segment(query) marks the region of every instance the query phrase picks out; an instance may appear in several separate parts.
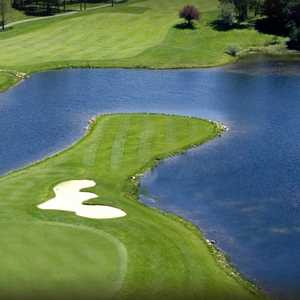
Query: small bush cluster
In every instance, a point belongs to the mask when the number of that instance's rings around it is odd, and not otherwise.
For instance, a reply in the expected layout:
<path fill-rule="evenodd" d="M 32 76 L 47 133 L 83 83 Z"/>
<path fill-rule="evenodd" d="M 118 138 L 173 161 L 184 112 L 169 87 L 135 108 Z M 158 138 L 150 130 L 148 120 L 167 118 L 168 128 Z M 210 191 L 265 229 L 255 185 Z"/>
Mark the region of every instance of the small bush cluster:
<path fill-rule="evenodd" d="M 240 50 L 240 48 L 236 45 L 230 45 L 225 52 L 227 54 L 233 57 L 235 57 L 239 54 Z"/>

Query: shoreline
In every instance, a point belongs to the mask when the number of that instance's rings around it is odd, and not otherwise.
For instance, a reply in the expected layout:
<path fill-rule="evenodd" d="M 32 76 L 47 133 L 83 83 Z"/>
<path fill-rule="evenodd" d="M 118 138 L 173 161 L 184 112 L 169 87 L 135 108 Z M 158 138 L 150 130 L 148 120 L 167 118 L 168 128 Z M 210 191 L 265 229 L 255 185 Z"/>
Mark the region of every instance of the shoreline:
<path fill-rule="evenodd" d="M 251 47 L 240 52 L 239 56 L 233 57 L 229 57 L 228 61 L 223 63 L 217 63 L 205 65 L 190 65 L 186 64 L 182 65 L 158 66 L 137 65 L 124 63 L 122 60 L 117 60 L 115 64 L 110 61 L 83 61 L 55 62 L 38 65 L 30 67 L 30 66 L 22 68 L 22 72 L 7 68 L 5 69 L 0 68 L 0 72 L 14 74 L 16 82 L 6 85 L 2 89 L 0 86 L 0 94 L 5 92 L 15 87 L 35 74 L 61 70 L 76 69 L 108 69 L 141 70 L 157 71 L 180 70 L 198 70 L 220 68 L 228 66 L 233 66 L 246 59 L 257 56 L 264 56 L 280 60 L 281 59 L 287 62 L 294 62 L 292 61 L 300 62 L 300 51 L 289 50 L 286 48 L 278 48 L 270 46 L 264 47 Z M 22 73 L 22 77 L 16 75 Z M 133 57 L 128 59 L 135 58 Z"/>
<path fill-rule="evenodd" d="M 156 113 L 110 113 L 108 114 L 101 114 L 90 118 L 85 129 L 84 135 L 68 146 L 60 150 L 55 153 L 45 157 L 41 160 L 35 161 L 19 169 L 14 169 L 3 175 L 0 175 L 0 182 L 8 177 L 18 176 L 23 172 L 33 167 L 43 163 L 51 159 L 62 155 L 72 150 L 73 148 L 82 143 L 91 135 L 99 120 L 100 119 L 106 116 L 146 115 L 178 117 L 186 119 L 193 119 L 206 121 L 215 127 L 215 136 L 178 149 L 172 153 L 168 153 L 152 160 L 135 174 L 127 178 L 127 182 L 134 185 L 134 190 L 130 192 L 126 192 L 126 197 L 137 202 L 148 209 L 154 210 L 158 212 L 162 215 L 172 219 L 177 223 L 182 225 L 196 234 L 205 244 L 209 252 L 212 256 L 216 263 L 223 271 L 251 294 L 259 296 L 263 299 L 267 298 L 266 292 L 256 283 L 239 272 L 238 268 L 231 263 L 229 258 L 224 251 L 218 247 L 214 243 L 207 239 L 205 233 L 197 226 L 190 221 L 173 213 L 149 206 L 140 201 L 140 178 L 142 177 L 148 172 L 155 169 L 161 162 L 168 158 L 183 155 L 189 150 L 200 147 L 211 140 L 221 138 L 225 133 L 229 131 L 228 127 L 222 123 L 216 121 L 208 120 L 196 117 L 186 116 L 180 116 L 172 114 Z"/>

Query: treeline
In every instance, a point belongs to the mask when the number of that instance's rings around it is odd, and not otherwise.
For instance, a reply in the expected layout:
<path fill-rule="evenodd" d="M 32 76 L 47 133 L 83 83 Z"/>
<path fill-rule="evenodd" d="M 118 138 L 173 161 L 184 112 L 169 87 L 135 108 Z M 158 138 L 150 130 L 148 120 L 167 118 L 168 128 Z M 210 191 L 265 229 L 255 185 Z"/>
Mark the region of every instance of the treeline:
<path fill-rule="evenodd" d="M 16 8 L 15 9 L 24 11 L 27 15 L 40 15 L 38 16 L 49 15 L 54 14 L 62 10 L 66 10 L 66 1 L 62 0 L 12 0 L 11 4 L 12 8 Z"/>
<path fill-rule="evenodd" d="M 23 11 L 28 15 L 37 15 L 41 16 L 46 15 L 51 15 L 62 11 L 66 11 L 70 5 L 78 4 L 80 10 L 84 10 L 86 8 L 86 4 L 92 2 L 107 2 L 102 0 L 11 0 L 11 6 L 16 9 Z"/>
<path fill-rule="evenodd" d="M 0 0 L 0 30 L 4 31 L 6 24 L 11 21 L 10 16 L 13 12 L 13 8 L 17 10 L 22 11 L 27 15 L 34 16 L 46 16 L 53 15 L 57 13 L 66 11 L 71 10 L 86 10 L 88 4 L 95 3 L 110 3 L 113 7 L 115 3 L 126 1 L 127 0 Z"/>
<path fill-rule="evenodd" d="M 55 14 L 64 11 L 77 9 L 84 10 L 86 9 L 88 3 L 103 3 L 108 2 L 113 6 L 116 1 L 114 0 L 0 0 L 0 29 L 4 30 L 5 25 L 7 22 L 12 11 L 12 8 L 18 10 L 23 11 L 25 14 L 33 16 L 46 16 Z"/>
<path fill-rule="evenodd" d="M 245 23 L 251 18 L 260 16 L 256 20 L 256 28 L 262 31 L 274 34 L 289 36 L 290 40 L 288 44 L 289 47 L 300 50 L 300 0 L 220 0 L 220 20 L 223 26 L 228 28 Z"/>

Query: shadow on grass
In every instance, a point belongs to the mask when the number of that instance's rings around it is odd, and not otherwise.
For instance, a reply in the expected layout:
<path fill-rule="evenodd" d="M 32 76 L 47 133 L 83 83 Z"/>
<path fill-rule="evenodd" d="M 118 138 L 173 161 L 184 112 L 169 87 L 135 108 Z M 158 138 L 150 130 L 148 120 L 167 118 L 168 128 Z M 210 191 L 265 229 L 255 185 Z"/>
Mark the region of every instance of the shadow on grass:
<path fill-rule="evenodd" d="M 283 22 L 279 22 L 276 20 L 268 18 L 263 18 L 256 21 L 255 28 L 256 30 L 262 33 L 275 35 L 282 36 L 284 37 L 288 35 L 288 30 L 284 24 Z"/>
<path fill-rule="evenodd" d="M 182 30 L 195 30 L 196 28 L 194 24 L 192 23 L 184 22 L 182 23 L 181 23 L 174 25 L 174 28 Z"/>
<path fill-rule="evenodd" d="M 300 43 L 295 42 L 291 41 L 288 41 L 287 44 L 288 49 L 293 50 L 295 50 L 300 51 Z"/>
<path fill-rule="evenodd" d="M 209 23 L 209 24 L 214 30 L 221 31 L 227 31 L 235 29 L 245 29 L 252 28 L 253 26 L 253 24 L 249 23 L 240 23 L 228 24 L 221 20 L 215 20 Z"/>

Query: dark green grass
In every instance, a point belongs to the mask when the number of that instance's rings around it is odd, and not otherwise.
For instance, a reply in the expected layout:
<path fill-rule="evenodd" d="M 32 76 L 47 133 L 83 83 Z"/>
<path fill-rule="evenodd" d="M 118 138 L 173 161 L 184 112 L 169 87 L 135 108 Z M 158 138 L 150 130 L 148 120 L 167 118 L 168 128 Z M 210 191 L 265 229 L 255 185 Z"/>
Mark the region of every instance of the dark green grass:
<path fill-rule="evenodd" d="M 205 299 L 217 300 L 259 299 L 263 298 L 250 285 L 235 274 L 221 259 L 216 256 L 195 227 L 177 217 L 165 214 L 140 204 L 137 200 L 137 181 L 131 177 L 153 166 L 161 159 L 214 138 L 221 131 L 215 124 L 202 120 L 191 118 L 157 115 L 126 114 L 122 115 L 109 115 L 100 117 L 87 136 L 71 148 L 49 159 L 25 169 L 0 178 L 0 228 L 1 252 L 0 299 L 97 299 L 105 299 L 108 295 L 116 299 Z M 89 189 L 100 197 L 89 203 L 109 205 L 120 208 L 129 214 L 124 218 L 111 220 L 94 220 L 78 217 L 71 213 L 39 210 L 37 205 L 53 197 L 52 189 L 57 183 L 75 179 L 90 179 L 96 181 L 97 187 Z"/>

